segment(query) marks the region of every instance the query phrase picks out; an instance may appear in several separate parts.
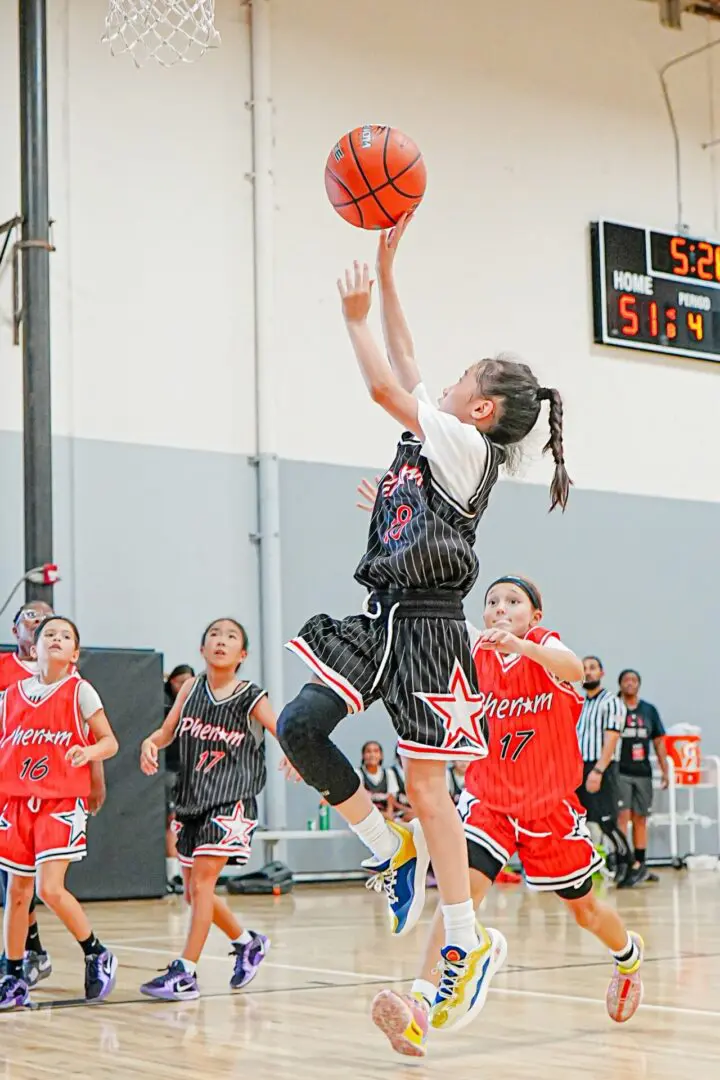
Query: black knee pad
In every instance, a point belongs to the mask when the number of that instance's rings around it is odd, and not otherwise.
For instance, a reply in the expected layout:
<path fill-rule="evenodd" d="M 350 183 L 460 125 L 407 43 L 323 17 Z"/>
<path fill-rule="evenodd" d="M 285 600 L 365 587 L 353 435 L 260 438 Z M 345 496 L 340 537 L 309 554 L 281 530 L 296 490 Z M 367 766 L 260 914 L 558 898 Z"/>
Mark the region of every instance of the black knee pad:
<path fill-rule="evenodd" d="M 360 781 L 351 764 L 330 739 L 330 734 L 347 714 L 347 708 L 343 700 L 330 688 L 319 684 L 306 684 L 295 699 L 282 710 L 277 725 L 277 737 L 287 757 L 305 781 L 322 795 L 330 805 L 337 805 L 349 799 L 360 788 Z"/>

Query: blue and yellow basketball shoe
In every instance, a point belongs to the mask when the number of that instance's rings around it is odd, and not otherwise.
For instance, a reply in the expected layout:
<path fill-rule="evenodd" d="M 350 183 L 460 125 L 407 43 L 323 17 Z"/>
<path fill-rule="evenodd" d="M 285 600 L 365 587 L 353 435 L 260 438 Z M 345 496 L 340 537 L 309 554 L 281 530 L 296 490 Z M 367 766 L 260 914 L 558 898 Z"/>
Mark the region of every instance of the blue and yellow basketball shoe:
<path fill-rule="evenodd" d="M 380 892 L 384 891 L 388 902 L 392 934 L 399 936 L 408 933 L 416 924 L 423 910 L 425 898 L 425 885 L 429 862 L 429 855 L 420 822 L 416 819 L 407 826 L 388 821 L 388 827 L 397 835 L 399 842 L 398 849 L 389 860 L 379 862 L 374 856 L 364 861 L 361 865 L 373 875 L 366 884 L 367 888 Z"/>
<path fill-rule="evenodd" d="M 507 953 L 506 939 L 498 930 L 478 926 L 479 946 L 468 952 L 452 945 L 447 946 L 441 951 L 440 978 L 437 994 L 430 1015 L 430 1023 L 433 1030 L 456 1031 L 467 1025 L 484 1006 L 492 977 L 505 961 Z"/>

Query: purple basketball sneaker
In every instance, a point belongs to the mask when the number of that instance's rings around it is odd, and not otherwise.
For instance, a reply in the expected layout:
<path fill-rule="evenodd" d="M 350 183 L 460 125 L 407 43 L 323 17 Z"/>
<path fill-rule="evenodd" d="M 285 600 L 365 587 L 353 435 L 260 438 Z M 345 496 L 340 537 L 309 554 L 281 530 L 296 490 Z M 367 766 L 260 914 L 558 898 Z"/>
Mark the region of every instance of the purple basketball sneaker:
<path fill-rule="evenodd" d="M 117 959 L 109 950 L 105 949 L 99 954 L 90 955 L 86 957 L 85 985 L 85 995 L 87 1001 L 102 1001 L 111 993 L 115 986 L 118 963 Z"/>
<path fill-rule="evenodd" d="M 231 989 L 240 989 L 246 986 L 254 979 L 263 960 L 269 951 L 270 941 L 266 936 L 249 930 L 252 940 L 244 944 L 237 942 L 233 943 L 233 952 L 229 955 L 234 955 L 235 961 L 233 974 L 230 981 Z"/>
<path fill-rule="evenodd" d="M 194 1000 L 200 997 L 197 975 L 187 972 L 179 960 L 174 960 L 166 970 L 154 979 L 144 984 L 140 988 L 141 993 L 158 999 L 171 1001 Z"/>
<path fill-rule="evenodd" d="M 29 989 L 27 983 L 23 980 L 10 975 L 5 975 L 0 981 L 0 1010 L 7 1010 L 25 1006 L 29 1004 Z"/>

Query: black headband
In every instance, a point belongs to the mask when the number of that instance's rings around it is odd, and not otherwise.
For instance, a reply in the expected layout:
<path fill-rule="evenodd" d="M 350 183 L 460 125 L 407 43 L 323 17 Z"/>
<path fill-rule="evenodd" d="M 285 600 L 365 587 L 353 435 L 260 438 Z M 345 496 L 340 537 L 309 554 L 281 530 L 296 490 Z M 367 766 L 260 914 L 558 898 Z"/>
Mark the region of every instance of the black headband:
<path fill-rule="evenodd" d="M 505 583 L 514 585 L 521 589 L 528 597 L 536 610 L 542 611 L 542 605 L 540 596 L 535 587 L 528 581 L 519 577 L 509 575 L 500 577 L 489 585 L 485 595 L 485 601 L 492 588 L 498 584 Z"/>

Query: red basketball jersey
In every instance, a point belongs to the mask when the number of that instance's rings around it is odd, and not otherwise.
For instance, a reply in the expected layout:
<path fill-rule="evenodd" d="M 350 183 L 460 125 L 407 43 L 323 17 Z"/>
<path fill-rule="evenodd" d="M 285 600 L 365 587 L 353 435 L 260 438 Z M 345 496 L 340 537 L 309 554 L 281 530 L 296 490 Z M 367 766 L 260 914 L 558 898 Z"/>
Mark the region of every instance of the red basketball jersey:
<path fill-rule="evenodd" d="M 1 653 L 0 658 L 0 693 L 15 684 L 36 674 L 36 666 L 27 664 L 18 658 L 17 653 Z M 78 669 L 74 666 L 69 670 L 74 674 Z"/>
<path fill-rule="evenodd" d="M 7 689 L 0 713 L 0 791 L 7 796 L 47 799 L 77 797 L 87 797 L 90 792 L 90 765 L 74 767 L 66 760 L 67 751 L 75 745 L 88 745 L 78 700 L 82 679 L 72 674 L 61 681 L 43 700 L 34 702 L 27 697 L 21 681 Z"/>
<path fill-rule="evenodd" d="M 472 762 L 466 773 L 466 789 L 491 809 L 526 818 L 543 817 L 582 783 L 582 764 L 576 730 L 583 699 L 570 684 L 557 681 L 538 663 L 524 656 L 510 656 L 476 647 L 474 653 L 479 689 L 489 733 L 489 753 L 486 758 Z M 559 635 L 541 627 L 532 627 L 525 638 L 541 646 Z"/>
<path fill-rule="evenodd" d="M 18 658 L 16 653 L 4 653 L 0 655 L 0 691 L 6 690 L 10 686 L 14 685 L 18 682 L 29 677 L 34 674 L 34 670 L 27 666 Z"/>

